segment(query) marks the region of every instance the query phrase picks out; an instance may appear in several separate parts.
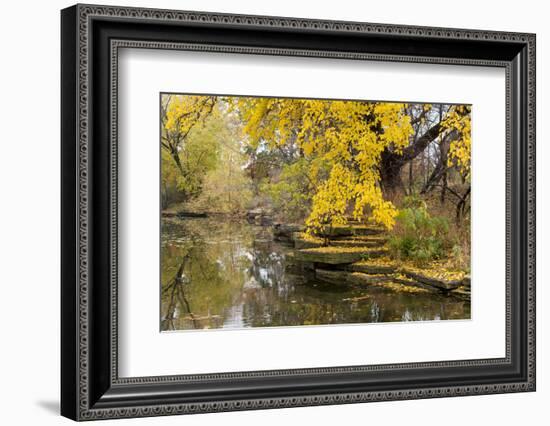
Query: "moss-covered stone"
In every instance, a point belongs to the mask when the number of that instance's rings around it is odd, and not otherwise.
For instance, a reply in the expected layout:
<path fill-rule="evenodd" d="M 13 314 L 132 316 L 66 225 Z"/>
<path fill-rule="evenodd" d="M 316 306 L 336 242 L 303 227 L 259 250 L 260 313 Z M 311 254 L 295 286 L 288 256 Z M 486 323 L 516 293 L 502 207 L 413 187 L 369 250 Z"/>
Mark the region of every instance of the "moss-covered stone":
<path fill-rule="evenodd" d="M 431 290 L 426 288 L 421 284 L 413 281 L 409 282 L 400 282 L 394 279 L 393 274 L 367 274 L 359 272 L 351 272 L 339 270 L 334 270 L 316 269 L 315 278 L 321 281 L 336 285 L 362 287 L 373 286 L 397 292 L 416 293 L 427 293 L 434 290 L 433 287 Z"/>
<path fill-rule="evenodd" d="M 470 288 L 466 287 L 462 285 L 462 286 L 459 287 L 453 290 L 448 294 L 450 294 L 456 297 L 466 300 L 471 300 L 471 292 Z"/>
<path fill-rule="evenodd" d="M 382 257 L 382 258 L 371 259 L 367 260 L 362 260 L 349 265 L 345 265 L 343 269 L 353 272 L 360 272 L 368 274 L 392 274 L 397 271 L 397 267 L 394 262 L 387 258 Z"/>
<path fill-rule="evenodd" d="M 409 278 L 421 283 L 447 291 L 455 289 L 462 285 L 462 281 L 463 277 L 454 273 L 450 272 L 445 273 L 445 271 L 424 269 L 414 269 L 410 267 L 400 267 L 400 272 Z M 443 278 L 448 277 L 450 278 Z"/>
<path fill-rule="evenodd" d="M 316 279 L 333 284 L 350 286 L 358 286 L 377 285 L 384 282 L 390 281 L 392 277 L 385 275 L 371 275 L 360 273 L 356 273 L 340 270 L 336 270 L 316 269 L 315 274 Z"/>
<path fill-rule="evenodd" d="M 320 247 L 315 248 L 296 250 L 295 255 L 296 260 L 304 262 L 309 262 L 336 265 L 353 263 L 358 261 L 381 256 L 387 254 L 387 249 L 383 248 L 355 247 Z"/>
<path fill-rule="evenodd" d="M 296 232 L 292 234 L 292 238 L 294 242 L 294 246 L 296 249 L 313 248 L 319 247 L 323 246 L 324 242 L 322 238 L 311 236 L 303 232 Z"/>
<path fill-rule="evenodd" d="M 304 225 L 296 224 L 287 224 L 277 223 L 273 225 L 273 235 L 275 240 L 281 241 L 292 242 L 293 234 L 297 232 L 303 232 L 305 229 Z"/>
<path fill-rule="evenodd" d="M 349 241 L 361 241 L 374 242 L 378 242 L 387 243 L 387 234 L 374 234 L 372 235 L 353 235 L 335 236 L 330 239 L 336 244 L 339 244 L 340 242 Z"/>
<path fill-rule="evenodd" d="M 417 281 L 399 272 L 398 272 L 393 275 L 393 281 L 399 284 L 411 287 L 420 288 L 426 291 L 434 293 L 442 293 L 442 290 L 440 288 L 425 284 Z"/>
<path fill-rule="evenodd" d="M 351 236 L 338 239 L 331 239 L 328 245 L 336 246 L 353 247 L 357 247 L 361 246 L 366 247 L 382 247 L 386 244 L 387 240 L 386 238 L 382 238 L 378 236 Z"/>
<path fill-rule="evenodd" d="M 384 233 L 385 229 L 381 227 L 373 225 L 365 225 L 363 224 L 359 225 L 351 224 L 346 225 L 334 225 L 330 227 L 325 227 L 321 234 L 327 237 L 333 237 L 358 236 L 365 236 L 378 235 Z"/>
<path fill-rule="evenodd" d="M 305 278 L 313 278 L 314 274 L 315 267 L 314 263 L 310 262 L 306 262 L 298 261 L 295 256 L 294 253 L 290 252 L 285 255 L 285 272 L 288 274 L 301 275 Z"/>

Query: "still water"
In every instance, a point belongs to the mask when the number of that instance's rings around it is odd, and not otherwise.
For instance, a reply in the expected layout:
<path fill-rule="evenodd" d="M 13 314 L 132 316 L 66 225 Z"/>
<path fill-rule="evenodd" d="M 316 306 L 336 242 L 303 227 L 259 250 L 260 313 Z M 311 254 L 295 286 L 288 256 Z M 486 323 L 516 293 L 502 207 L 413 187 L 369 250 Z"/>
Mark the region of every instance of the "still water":
<path fill-rule="evenodd" d="M 406 321 L 458 319 L 470 318 L 470 303 L 439 295 L 398 293 L 373 287 L 359 289 L 325 284 L 298 272 L 292 264 L 292 248 L 273 240 L 271 228 L 251 225 L 243 221 L 230 221 L 224 218 L 196 218 L 183 220 L 175 219 L 163 220 L 161 238 L 161 331 L 218 328 L 237 328 Z"/>

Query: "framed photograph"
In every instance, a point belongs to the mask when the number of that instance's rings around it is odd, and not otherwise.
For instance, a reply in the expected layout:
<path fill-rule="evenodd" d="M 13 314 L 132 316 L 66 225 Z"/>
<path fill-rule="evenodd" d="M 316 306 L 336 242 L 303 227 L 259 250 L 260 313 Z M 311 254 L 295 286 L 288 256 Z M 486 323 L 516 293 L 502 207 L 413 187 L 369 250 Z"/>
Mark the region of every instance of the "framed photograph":
<path fill-rule="evenodd" d="M 535 391 L 535 35 L 517 33 L 85 5 L 77 5 L 61 11 L 62 89 L 62 368 L 61 413 L 69 419 L 84 420 Z"/>

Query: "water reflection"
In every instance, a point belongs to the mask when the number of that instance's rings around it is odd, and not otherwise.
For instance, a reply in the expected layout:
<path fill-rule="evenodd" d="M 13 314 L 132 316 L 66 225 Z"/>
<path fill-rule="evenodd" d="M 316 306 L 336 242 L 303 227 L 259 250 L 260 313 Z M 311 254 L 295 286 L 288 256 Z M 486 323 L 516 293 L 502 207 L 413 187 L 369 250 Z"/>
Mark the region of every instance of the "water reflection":
<path fill-rule="evenodd" d="M 161 309 L 161 330 L 174 330 L 332 324 L 461 319 L 470 317 L 469 303 L 437 295 L 397 293 L 375 288 L 363 289 L 338 287 L 317 282 L 292 268 L 291 255 L 292 249 L 274 241 L 269 227 L 261 227 L 237 221 L 209 219 L 165 220 L 162 227 L 161 265 L 162 298 Z"/>

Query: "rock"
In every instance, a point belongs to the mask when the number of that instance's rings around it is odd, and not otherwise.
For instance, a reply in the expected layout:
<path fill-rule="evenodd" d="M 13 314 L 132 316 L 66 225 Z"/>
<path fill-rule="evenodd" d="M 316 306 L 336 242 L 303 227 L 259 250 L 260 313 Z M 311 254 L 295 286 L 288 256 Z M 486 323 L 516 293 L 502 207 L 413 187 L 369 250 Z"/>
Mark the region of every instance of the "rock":
<path fill-rule="evenodd" d="M 264 213 L 264 211 L 261 207 L 257 207 L 257 208 L 252 209 L 247 212 L 247 216 L 255 216 L 260 215 Z"/>
<path fill-rule="evenodd" d="M 381 235 L 385 230 L 379 227 L 363 225 L 337 225 L 339 226 L 327 227 L 325 228 L 325 232 L 321 232 L 320 237 L 326 237 L 346 241 L 353 241 L 353 238 L 345 238 L 348 237 L 363 237 Z M 290 241 L 293 233 L 305 232 L 305 225 L 293 224 L 275 223 L 273 226 L 274 237 L 279 240 Z M 372 239 L 372 240 L 366 239 L 367 242 L 362 246 L 376 246 L 383 245 Z M 352 242 L 350 243 L 344 243 L 343 245 L 355 246 L 359 244 Z"/>
<path fill-rule="evenodd" d="M 266 209 L 258 207 L 247 212 L 246 215 L 248 217 L 254 218 L 262 216 L 272 216 L 272 212 L 270 209 Z"/>
<path fill-rule="evenodd" d="M 315 276 L 315 265 L 312 263 L 308 263 L 306 262 L 302 263 L 298 262 L 294 265 L 293 269 L 288 271 L 294 274 L 302 276 L 306 281 L 310 281 L 314 280 Z"/>
<path fill-rule="evenodd" d="M 363 225 L 338 225 L 331 227 L 325 227 L 321 235 L 329 237 L 361 236 L 379 235 L 385 232 L 383 228 L 375 226 Z"/>
<path fill-rule="evenodd" d="M 455 289 L 450 291 L 449 294 L 464 300 L 470 300 L 472 296 L 471 292 L 470 287 L 463 284 L 459 287 Z M 464 283 L 464 280 L 461 281 Z"/>
<path fill-rule="evenodd" d="M 456 297 L 466 300 L 471 300 L 471 294 L 470 289 L 467 288 L 463 286 L 462 286 L 448 293 Z"/>
<path fill-rule="evenodd" d="M 272 224 L 272 214 L 271 210 L 265 209 L 259 207 L 254 209 L 250 210 L 246 213 L 246 218 L 248 223 L 263 226 L 268 226 Z"/>
<path fill-rule="evenodd" d="M 288 273 L 298 275 L 303 275 L 310 278 L 313 277 L 315 266 L 313 263 L 303 262 L 297 261 L 293 253 L 285 253 L 285 271 Z"/>
<path fill-rule="evenodd" d="M 272 243 L 272 239 L 268 238 L 264 238 L 260 236 L 256 237 L 253 241 L 253 248 L 263 250 L 267 250 L 271 247 Z"/>
<path fill-rule="evenodd" d="M 435 293 L 441 293 L 440 289 L 413 280 L 408 278 L 401 278 L 393 274 L 368 274 L 360 272 L 350 272 L 343 270 L 335 270 L 319 268 L 315 270 L 315 278 L 321 281 L 337 285 L 354 286 L 360 287 L 363 286 L 373 286 L 387 289 L 393 291 L 404 291 L 416 293 L 429 291 Z M 406 286 L 404 288 L 397 286 Z"/>
<path fill-rule="evenodd" d="M 346 237 L 338 237 L 330 240 L 330 245 L 337 246 L 345 246 L 352 247 L 356 246 L 371 247 L 381 247 L 385 245 L 388 239 L 378 236 L 348 236 Z"/>
<path fill-rule="evenodd" d="M 255 222 L 262 226 L 268 226 L 272 225 L 273 221 L 273 219 L 271 216 L 265 215 L 261 215 L 263 216 L 259 216 L 259 221 L 257 217 Z"/>
<path fill-rule="evenodd" d="M 462 285 L 462 280 L 444 280 L 431 277 L 426 274 L 416 271 L 411 270 L 407 268 L 401 268 L 400 272 L 410 278 L 418 282 L 447 291 L 453 290 L 457 288 Z"/>
<path fill-rule="evenodd" d="M 391 276 L 383 275 L 369 275 L 361 273 L 356 273 L 339 270 L 315 269 L 315 279 L 337 285 L 357 286 L 376 285 L 386 282 L 391 281 Z"/>
<path fill-rule="evenodd" d="M 353 263 L 344 267 L 345 270 L 353 272 L 360 272 L 368 274 L 392 274 L 396 272 L 397 268 L 395 265 L 390 264 L 386 265 L 382 265 L 373 263 L 369 263 L 368 261 L 358 261 L 360 262 Z"/>
<path fill-rule="evenodd" d="M 303 232 L 295 232 L 291 235 L 294 242 L 295 249 L 314 248 L 323 246 L 323 241 L 321 238 L 311 237 L 305 236 Z"/>
<path fill-rule="evenodd" d="M 471 279 L 470 275 L 466 275 L 463 279 L 462 281 L 462 285 L 466 288 L 471 288 Z"/>
<path fill-rule="evenodd" d="M 443 291 L 442 290 L 436 287 L 422 283 L 406 277 L 401 276 L 398 274 L 394 277 L 393 281 L 399 284 L 405 285 L 411 287 L 421 288 L 429 291 L 435 293 L 440 293 Z"/>
<path fill-rule="evenodd" d="M 309 262 L 335 265 L 355 263 L 366 258 L 378 257 L 386 254 L 388 249 L 382 248 L 354 247 L 319 247 L 316 248 L 296 250 L 295 254 L 296 260 L 304 262 Z"/>
<path fill-rule="evenodd" d="M 306 229 L 303 225 L 295 224 L 289 224 L 275 223 L 273 226 L 273 231 L 274 239 L 280 241 L 284 241 L 289 242 L 293 241 L 293 234 L 297 232 L 302 232 Z"/>
<path fill-rule="evenodd" d="M 348 273 L 341 271 L 335 270 L 315 269 L 315 278 L 321 281 L 339 285 L 349 285 L 347 278 Z"/>

